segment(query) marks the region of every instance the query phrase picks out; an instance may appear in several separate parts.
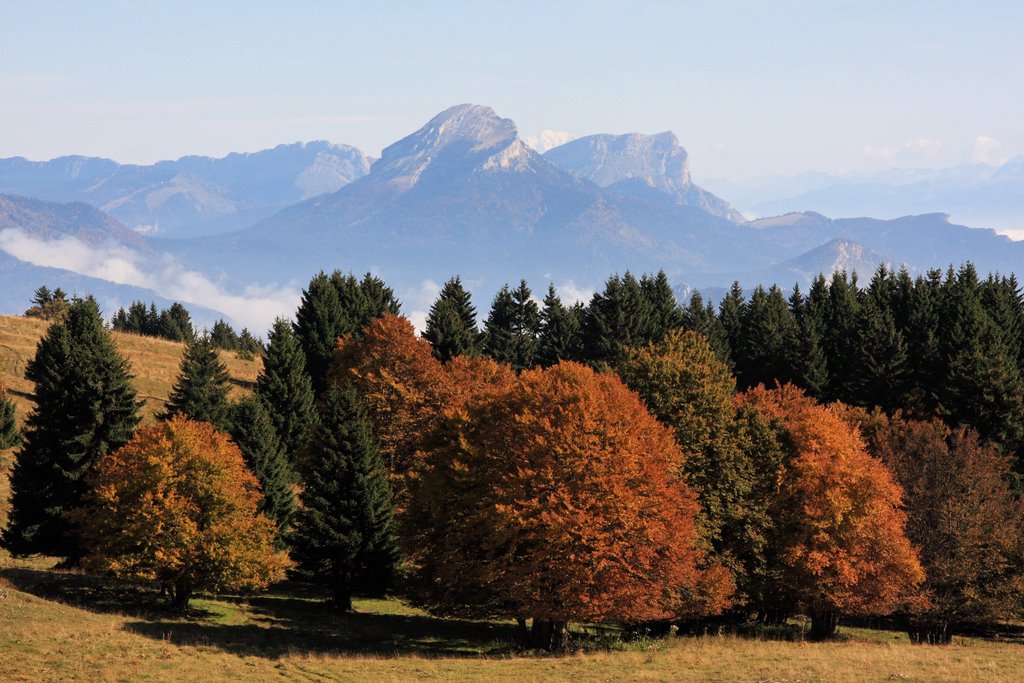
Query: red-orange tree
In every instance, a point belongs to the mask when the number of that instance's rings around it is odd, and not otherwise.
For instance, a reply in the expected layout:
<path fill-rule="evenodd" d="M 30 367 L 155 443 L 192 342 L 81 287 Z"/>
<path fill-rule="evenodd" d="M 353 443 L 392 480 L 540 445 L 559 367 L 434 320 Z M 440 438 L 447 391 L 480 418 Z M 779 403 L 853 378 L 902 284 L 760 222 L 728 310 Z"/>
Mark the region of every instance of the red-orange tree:
<path fill-rule="evenodd" d="M 451 391 L 448 377 L 442 364 L 434 357 L 429 343 L 419 337 L 408 319 L 393 315 L 386 315 L 372 321 L 364 330 L 360 338 L 347 337 L 339 343 L 331 370 L 333 381 L 352 382 L 361 395 L 374 430 L 385 465 L 393 474 L 402 475 L 412 463 L 421 438 L 433 425 L 446 407 Z"/>
<path fill-rule="evenodd" d="M 558 648 L 564 641 L 567 621 L 641 621 L 720 611 L 732 589 L 727 572 L 719 567 L 704 569 L 705 555 L 698 547 L 696 497 L 676 476 L 682 455 L 669 430 L 648 414 L 639 398 L 611 374 L 599 374 L 582 365 L 566 362 L 545 370 L 526 371 L 507 390 L 491 393 L 446 416 L 432 437 L 410 480 L 410 502 L 401 519 L 407 558 L 422 580 L 420 598 L 429 609 L 441 614 L 480 617 L 515 616 L 525 630 L 526 618 L 533 617 L 534 645 Z"/>
<path fill-rule="evenodd" d="M 217 432 L 211 425 L 175 416 L 171 420 L 141 428 L 127 445 L 100 458 L 93 471 L 85 506 L 73 513 L 81 527 L 88 553 L 82 563 L 86 568 L 128 578 L 156 580 L 172 588 L 171 599 L 176 608 L 185 609 L 194 590 L 257 590 L 283 578 L 290 561 L 275 549 L 275 523 L 257 512 L 260 496 L 257 479 L 245 468 L 243 456 L 227 435 Z"/>
<path fill-rule="evenodd" d="M 780 483 L 775 513 L 783 530 L 778 539 L 780 568 L 778 594 L 792 600 L 812 616 L 812 637 L 823 638 L 833 635 L 840 614 L 889 614 L 919 595 L 918 587 L 924 576 L 917 554 L 905 533 L 906 516 L 901 508 L 903 492 L 883 463 L 868 454 L 858 432 L 845 421 L 837 409 L 819 405 L 791 384 L 771 390 L 758 386 L 739 396 L 739 404 L 751 407 L 782 423 L 796 452 Z"/>
<path fill-rule="evenodd" d="M 1024 590 L 1024 509 L 1012 490 L 1012 462 L 991 444 L 983 443 L 974 430 L 952 429 L 937 420 L 921 422 L 853 409 L 850 413 L 861 427 L 870 451 L 880 457 L 891 469 L 904 488 L 908 513 L 907 534 L 919 548 L 926 575 L 924 587 L 929 601 L 908 613 L 908 633 L 914 643 L 948 644 L 958 623 L 985 622 L 1015 618 L 1021 615 L 1020 595 Z"/>

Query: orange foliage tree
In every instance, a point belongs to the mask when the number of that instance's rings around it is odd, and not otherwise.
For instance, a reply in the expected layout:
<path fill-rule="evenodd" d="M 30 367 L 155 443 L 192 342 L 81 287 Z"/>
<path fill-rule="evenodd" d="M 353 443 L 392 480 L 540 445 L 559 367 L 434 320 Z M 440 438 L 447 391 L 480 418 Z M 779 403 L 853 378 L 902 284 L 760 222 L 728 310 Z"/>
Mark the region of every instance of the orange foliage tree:
<path fill-rule="evenodd" d="M 824 638 L 833 635 L 840 614 L 888 614 L 917 598 L 924 575 L 919 559 L 905 532 L 906 516 L 902 509 L 902 490 L 883 463 L 868 454 L 858 432 L 844 420 L 838 409 L 819 405 L 792 384 L 769 390 L 760 385 L 737 397 L 740 405 L 749 406 L 782 423 L 796 452 L 780 483 L 775 514 L 780 521 L 779 578 L 778 594 L 794 601 L 812 616 L 811 637 Z"/>
<path fill-rule="evenodd" d="M 276 524 L 256 511 L 260 502 L 258 482 L 246 468 L 242 454 L 229 438 L 209 425 L 175 416 L 170 421 L 144 426 L 127 445 L 100 458 L 90 476 L 90 489 L 85 506 L 72 513 L 82 530 L 88 554 L 83 561 L 85 568 L 127 578 L 156 580 L 169 589 L 173 606 L 184 610 L 194 590 L 258 590 L 282 578 L 291 561 L 275 549 Z"/>
<path fill-rule="evenodd" d="M 421 579 L 419 598 L 432 612 L 473 617 L 512 616 L 518 619 L 525 637 L 526 618 L 533 617 L 533 645 L 555 649 L 564 645 L 567 621 L 641 621 L 717 612 L 727 604 L 732 588 L 727 572 L 720 567 L 705 568 L 706 556 L 698 547 L 697 502 L 693 493 L 675 476 L 683 457 L 669 430 L 649 415 L 638 397 L 611 374 L 599 374 L 582 365 L 566 362 L 545 370 L 526 371 L 504 390 L 483 393 L 443 418 L 411 475 L 409 505 L 401 516 L 406 557 Z"/>
<path fill-rule="evenodd" d="M 1024 592 L 1024 511 L 1012 488 L 1012 462 L 993 445 L 982 442 L 974 430 L 952 429 L 938 420 L 922 422 L 851 409 L 849 414 L 861 428 L 870 451 L 889 466 L 904 489 L 908 512 L 907 534 L 919 548 L 927 579 L 923 586 L 929 601 L 908 613 L 908 634 L 915 643 L 948 644 L 958 623 L 985 622 L 1017 618 L 1021 613 L 1020 595 Z"/>
<path fill-rule="evenodd" d="M 448 377 L 443 366 L 433 355 L 430 344 L 418 336 L 407 318 L 388 314 L 373 320 L 364 330 L 360 338 L 346 337 L 339 342 L 331 369 L 332 380 L 340 382 L 351 381 L 361 395 L 374 430 L 385 465 L 391 472 L 400 475 L 410 468 L 422 437 L 433 425 L 446 407 L 451 391 Z"/>

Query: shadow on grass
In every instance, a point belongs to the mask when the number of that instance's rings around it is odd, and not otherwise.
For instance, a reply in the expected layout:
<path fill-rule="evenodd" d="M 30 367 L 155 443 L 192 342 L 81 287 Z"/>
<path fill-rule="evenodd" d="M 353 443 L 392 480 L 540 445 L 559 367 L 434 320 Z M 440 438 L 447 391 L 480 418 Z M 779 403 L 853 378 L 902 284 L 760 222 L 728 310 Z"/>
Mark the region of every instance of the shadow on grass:
<path fill-rule="evenodd" d="M 10 568 L 0 570 L 0 577 L 10 582 L 17 590 L 93 612 L 122 614 L 133 618 L 122 627 L 129 632 L 179 645 L 214 647 L 234 654 L 274 658 L 292 653 L 390 656 L 459 657 L 499 656 L 514 652 L 515 626 L 509 623 L 444 619 L 418 614 L 393 614 L 370 612 L 336 613 L 327 607 L 317 586 L 292 582 L 275 587 L 273 594 L 252 596 L 197 596 L 188 612 L 182 615 L 171 610 L 152 586 L 70 572 Z"/>

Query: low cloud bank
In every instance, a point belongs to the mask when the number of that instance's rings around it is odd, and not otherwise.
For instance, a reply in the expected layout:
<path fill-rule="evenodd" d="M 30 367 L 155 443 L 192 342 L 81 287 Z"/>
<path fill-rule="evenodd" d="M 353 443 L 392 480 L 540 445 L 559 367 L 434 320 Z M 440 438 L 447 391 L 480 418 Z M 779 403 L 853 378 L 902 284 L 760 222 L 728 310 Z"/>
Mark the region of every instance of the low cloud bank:
<path fill-rule="evenodd" d="M 240 293 L 233 293 L 201 273 L 187 269 L 166 253 L 153 258 L 143 255 L 123 245 L 91 245 L 71 236 L 48 239 L 36 237 L 18 229 L 11 228 L 0 231 L 0 249 L 23 261 L 39 266 L 58 268 L 120 284 L 146 288 L 167 299 L 200 306 L 222 312 L 236 325 L 246 327 L 261 336 L 271 325 L 275 316 L 292 316 L 300 301 L 300 294 L 296 289 L 250 285 Z"/>

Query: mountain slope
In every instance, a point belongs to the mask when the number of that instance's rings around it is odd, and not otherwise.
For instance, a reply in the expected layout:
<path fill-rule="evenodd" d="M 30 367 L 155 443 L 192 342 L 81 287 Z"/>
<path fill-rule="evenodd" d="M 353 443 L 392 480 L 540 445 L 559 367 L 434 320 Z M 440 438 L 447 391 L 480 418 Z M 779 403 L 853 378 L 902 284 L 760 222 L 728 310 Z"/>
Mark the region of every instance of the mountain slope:
<path fill-rule="evenodd" d="M 632 134 L 618 135 L 597 134 L 577 139 L 545 152 L 544 157 L 557 165 L 614 192 L 643 196 L 656 192 L 664 193 L 674 198 L 679 204 L 700 209 L 713 215 L 739 222 L 744 218 L 725 201 L 694 184 L 690 176 L 688 154 L 671 131 L 654 135 Z"/>

